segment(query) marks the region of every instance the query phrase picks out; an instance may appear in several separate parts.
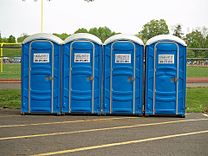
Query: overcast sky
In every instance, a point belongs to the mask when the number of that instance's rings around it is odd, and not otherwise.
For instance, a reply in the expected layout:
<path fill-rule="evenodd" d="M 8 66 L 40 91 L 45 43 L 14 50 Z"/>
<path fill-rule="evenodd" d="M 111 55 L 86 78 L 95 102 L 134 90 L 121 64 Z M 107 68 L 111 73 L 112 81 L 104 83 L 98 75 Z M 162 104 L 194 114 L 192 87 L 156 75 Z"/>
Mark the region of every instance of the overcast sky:
<path fill-rule="evenodd" d="M 142 29 L 143 25 L 153 19 L 165 19 L 171 30 L 175 24 L 182 24 L 184 32 L 189 32 L 195 28 L 204 26 L 208 27 L 208 0 L 94 0 L 94 2 L 87 3 L 83 0 L 52 0 L 49 2 L 48 0 L 44 0 L 44 32 L 51 33 L 72 33 L 79 28 L 83 27 L 88 29 L 92 27 L 106 26 L 114 31 L 129 34 L 135 34 Z M 17 37 L 24 33 L 31 34 L 40 32 L 40 0 L 35 1 L 33 0 L 0 0 L 0 32 L 3 37 L 7 37 L 11 34 Z"/>

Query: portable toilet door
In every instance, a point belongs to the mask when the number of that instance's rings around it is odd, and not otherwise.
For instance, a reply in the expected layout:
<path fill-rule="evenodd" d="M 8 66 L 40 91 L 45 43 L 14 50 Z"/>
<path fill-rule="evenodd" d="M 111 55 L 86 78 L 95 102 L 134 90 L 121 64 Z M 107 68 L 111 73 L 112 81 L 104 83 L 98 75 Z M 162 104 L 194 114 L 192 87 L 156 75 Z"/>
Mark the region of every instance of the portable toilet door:
<path fill-rule="evenodd" d="M 86 33 L 77 33 L 79 34 L 74 34 L 67 38 L 64 42 L 63 65 L 63 84 L 62 82 L 63 90 L 63 104 L 62 111 L 63 113 L 94 114 L 99 114 L 100 112 L 101 98 L 100 100 L 101 94 L 101 89 L 102 67 L 102 43 L 100 39 L 93 35 Z"/>
<path fill-rule="evenodd" d="M 22 113 L 51 113 L 60 114 L 60 58 L 61 46 L 62 40 L 55 36 L 50 34 L 39 33 L 34 35 L 30 36 L 23 41 L 22 48 L 22 78 L 21 76 L 22 82 Z"/>
<path fill-rule="evenodd" d="M 147 41 L 146 46 L 146 76 L 145 111 L 145 115 L 172 115 L 185 116 L 185 105 L 186 83 L 186 43 L 181 39 L 175 36 L 171 35 L 160 35 L 152 38 Z"/>
<path fill-rule="evenodd" d="M 107 39 L 104 43 L 104 91 L 103 110 L 104 114 L 133 115 L 143 115 L 143 61 L 144 45 L 141 39 L 135 36 L 120 34 L 111 37 Z"/>

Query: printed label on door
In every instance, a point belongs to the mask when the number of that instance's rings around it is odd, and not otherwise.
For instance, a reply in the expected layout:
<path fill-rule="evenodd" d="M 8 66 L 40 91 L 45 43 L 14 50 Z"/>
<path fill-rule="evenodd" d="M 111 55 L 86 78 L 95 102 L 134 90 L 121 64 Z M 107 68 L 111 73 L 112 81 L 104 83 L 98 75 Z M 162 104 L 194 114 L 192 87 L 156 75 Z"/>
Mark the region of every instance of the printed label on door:
<path fill-rule="evenodd" d="M 159 54 L 158 57 L 158 64 L 174 64 L 174 55 L 172 54 Z"/>
<path fill-rule="evenodd" d="M 115 54 L 115 63 L 131 63 L 131 54 Z"/>
<path fill-rule="evenodd" d="M 33 58 L 33 62 L 36 63 L 49 63 L 49 54 L 47 53 L 34 53 Z"/>
<path fill-rule="evenodd" d="M 77 63 L 89 63 L 90 61 L 90 53 L 74 53 L 74 62 Z"/>

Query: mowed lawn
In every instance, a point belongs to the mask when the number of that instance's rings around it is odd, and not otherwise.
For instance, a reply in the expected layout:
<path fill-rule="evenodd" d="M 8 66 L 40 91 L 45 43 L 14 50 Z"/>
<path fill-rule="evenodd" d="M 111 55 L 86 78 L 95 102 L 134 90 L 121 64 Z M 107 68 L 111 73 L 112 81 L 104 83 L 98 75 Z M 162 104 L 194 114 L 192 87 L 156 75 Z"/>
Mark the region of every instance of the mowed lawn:
<path fill-rule="evenodd" d="M 208 88 L 187 88 L 186 105 L 186 112 L 207 112 L 208 114 Z M 5 108 L 20 108 L 21 106 L 21 94 L 19 89 L 12 89 L 10 90 L 0 90 L 0 108 L 4 107 Z"/>
<path fill-rule="evenodd" d="M 9 63 L 11 64 L 4 64 L 3 67 L 3 71 L 4 72 L 0 73 L 0 80 L 1 78 L 16 79 L 20 79 L 21 77 L 21 64 L 15 64 Z M 208 77 L 208 66 L 204 67 L 187 66 L 187 77 Z"/>
<path fill-rule="evenodd" d="M 21 106 L 20 107 L 21 103 L 21 90 L 19 89 L 7 89 L 9 90 L 5 89 L 6 90 L 2 89 L 2 91 L 0 88 L 0 108 L 20 108 Z"/>
<path fill-rule="evenodd" d="M 187 88 L 187 91 L 186 96 L 187 94 L 186 101 L 186 111 L 189 112 L 204 112 L 208 113 L 208 88 Z"/>
<path fill-rule="evenodd" d="M 195 66 L 187 66 L 187 77 L 207 77 L 208 79 L 208 66 L 203 66 L 205 67 L 201 66 L 202 67 L 198 66 L 197 67 Z"/>
<path fill-rule="evenodd" d="M 3 72 L 0 72 L 0 79 L 20 79 L 21 77 L 21 64 L 19 63 L 9 63 L 7 64 L 3 64 Z"/>

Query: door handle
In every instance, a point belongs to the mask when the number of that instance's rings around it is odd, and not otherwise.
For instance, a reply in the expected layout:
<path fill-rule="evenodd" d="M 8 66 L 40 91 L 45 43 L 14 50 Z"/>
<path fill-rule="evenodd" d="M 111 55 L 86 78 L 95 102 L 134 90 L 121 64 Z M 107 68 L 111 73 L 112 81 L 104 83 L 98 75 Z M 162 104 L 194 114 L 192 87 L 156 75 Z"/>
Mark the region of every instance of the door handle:
<path fill-rule="evenodd" d="M 129 78 L 128 76 L 128 81 L 134 81 L 136 79 L 132 76 L 130 76 Z"/>
<path fill-rule="evenodd" d="M 171 77 L 171 82 L 177 82 L 178 80 L 178 78 L 176 77 L 172 78 Z"/>
<path fill-rule="evenodd" d="M 89 76 L 88 79 L 89 81 L 93 81 L 94 79 L 94 77 L 93 76 Z"/>
<path fill-rule="evenodd" d="M 49 81 L 53 80 L 54 78 L 51 76 L 46 76 L 45 79 Z"/>

